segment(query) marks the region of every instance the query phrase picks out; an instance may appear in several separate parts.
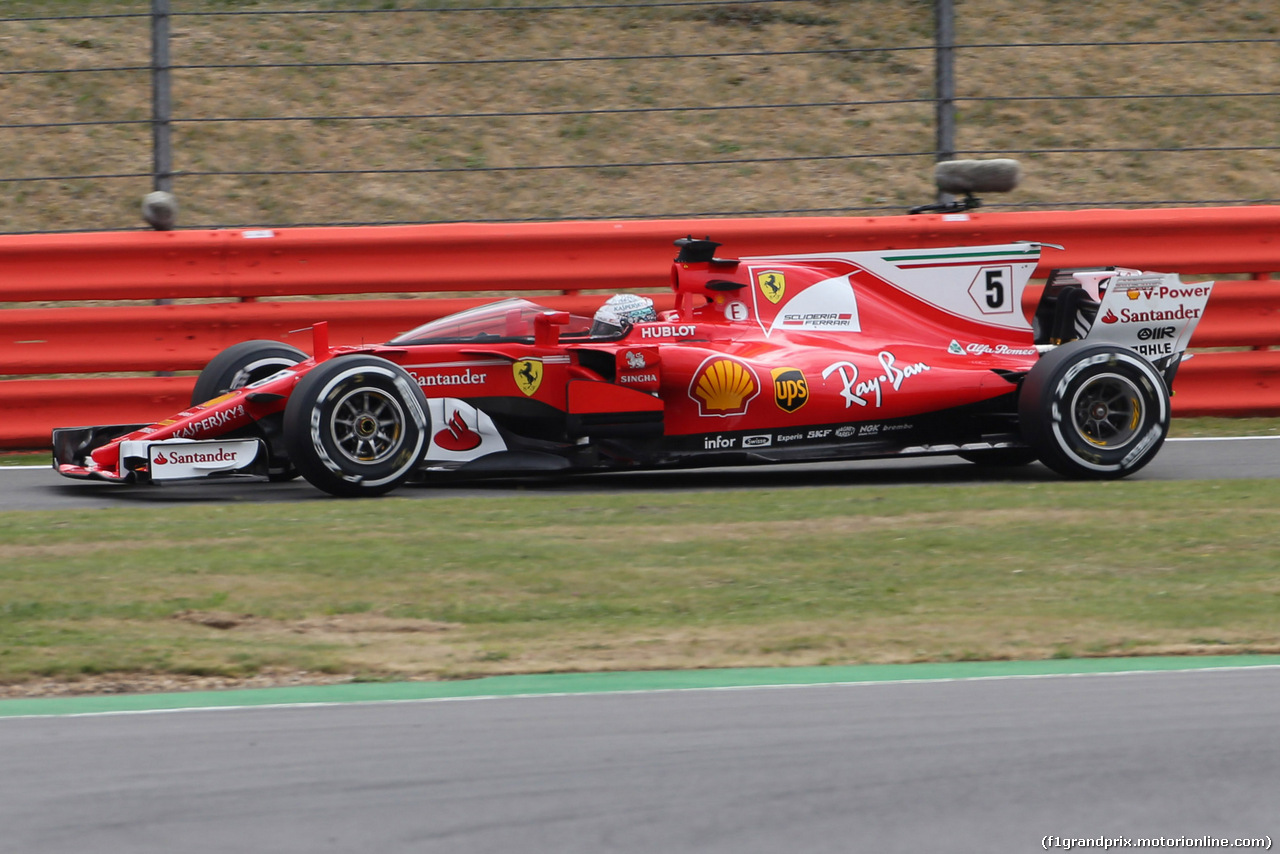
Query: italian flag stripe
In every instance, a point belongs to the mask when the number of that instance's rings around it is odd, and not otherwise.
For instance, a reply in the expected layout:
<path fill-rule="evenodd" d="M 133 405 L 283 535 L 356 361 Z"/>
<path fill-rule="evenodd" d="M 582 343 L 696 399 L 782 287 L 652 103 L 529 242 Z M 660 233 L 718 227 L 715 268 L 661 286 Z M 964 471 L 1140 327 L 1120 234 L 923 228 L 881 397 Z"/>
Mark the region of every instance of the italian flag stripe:
<path fill-rule="evenodd" d="M 1039 254 L 1039 246 L 1029 246 L 1025 249 L 1011 249 L 993 253 L 988 251 L 968 252 L 947 251 L 934 254 L 918 253 L 899 256 L 889 255 L 883 256 L 885 261 L 901 266 L 932 266 L 966 264 L 1000 261 L 1019 261 Z"/>

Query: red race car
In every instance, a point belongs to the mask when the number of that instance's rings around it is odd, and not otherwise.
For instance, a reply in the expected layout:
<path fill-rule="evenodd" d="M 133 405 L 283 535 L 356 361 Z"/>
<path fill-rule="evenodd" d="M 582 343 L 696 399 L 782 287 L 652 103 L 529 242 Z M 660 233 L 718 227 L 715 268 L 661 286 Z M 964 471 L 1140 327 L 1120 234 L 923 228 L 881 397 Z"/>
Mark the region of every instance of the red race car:
<path fill-rule="evenodd" d="M 982 464 L 1024 464 L 1038 459 L 1066 477 L 1119 478 L 1139 470 L 1156 455 L 1169 428 L 1169 386 L 1213 284 L 1183 284 L 1177 276 L 1116 268 L 1054 271 L 1029 323 L 1022 309 L 1022 295 L 1043 248 L 1037 243 L 722 259 L 713 241 L 684 238 L 672 267 L 675 309 L 657 313 L 648 297 L 614 296 L 593 316 L 580 316 L 514 298 L 432 321 L 382 345 L 329 348 L 323 324 L 314 332 L 315 355 L 276 341 L 247 341 L 218 354 L 198 377 L 190 408 L 158 423 L 57 429 L 53 436 L 55 469 L 65 476 L 132 483 L 244 476 L 284 479 L 300 475 L 325 492 L 343 496 L 373 495 L 441 473 L 487 475 L 801 462 L 951 453 Z"/>

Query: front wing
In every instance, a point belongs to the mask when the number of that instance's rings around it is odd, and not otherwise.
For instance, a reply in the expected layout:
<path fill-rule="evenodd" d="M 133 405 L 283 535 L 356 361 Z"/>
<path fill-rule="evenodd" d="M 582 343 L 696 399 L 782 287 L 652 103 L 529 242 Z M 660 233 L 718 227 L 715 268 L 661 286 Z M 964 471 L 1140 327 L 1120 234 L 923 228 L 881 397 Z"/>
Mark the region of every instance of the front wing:
<path fill-rule="evenodd" d="M 146 425 L 104 425 L 94 427 L 60 428 L 53 431 L 53 468 L 66 477 L 128 483 L 140 483 L 234 477 L 268 477 L 269 456 L 266 444 L 258 438 L 195 440 L 174 438 L 152 441 L 143 438 L 121 442 L 118 465 L 102 466 L 93 459 L 92 451 L 116 438 L 133 432 Z"/>

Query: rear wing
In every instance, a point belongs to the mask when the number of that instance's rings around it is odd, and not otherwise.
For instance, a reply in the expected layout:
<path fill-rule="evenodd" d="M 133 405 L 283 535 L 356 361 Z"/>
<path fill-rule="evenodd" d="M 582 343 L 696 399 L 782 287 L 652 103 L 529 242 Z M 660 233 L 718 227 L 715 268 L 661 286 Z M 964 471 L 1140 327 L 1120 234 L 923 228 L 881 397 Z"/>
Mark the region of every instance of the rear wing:
<path fill-rule="evenodd" d="M 1171 367 L 1180 361 L 1203 314 L 1214 282 L 1183 283 L 1177 274 L 1153 273 L 1117 267 L 1056 269 L 1051 272 L 1033 318 L 1033 331 L 1037 345 L 1052 346 L 1079 338 L 1127 346 L 1163 369 Z"/>

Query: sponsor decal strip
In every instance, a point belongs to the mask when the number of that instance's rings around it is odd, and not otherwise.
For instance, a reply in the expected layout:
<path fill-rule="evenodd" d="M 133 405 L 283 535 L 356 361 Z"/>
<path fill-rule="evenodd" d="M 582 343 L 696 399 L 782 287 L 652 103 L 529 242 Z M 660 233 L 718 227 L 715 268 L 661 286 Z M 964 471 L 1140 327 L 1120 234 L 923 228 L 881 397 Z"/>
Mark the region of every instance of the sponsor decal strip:
<path fill-rule="evenodd" d="M 216 450 L 210 451 L 197 451 L 186 453 L 176 450 L 161 451 L 152 462 L 157 465 L 171 464 L 182 465 L 187 465 L 217 463 L 238 463 L 239 459 L 234 449 L 230 451 L 221 447 Z"/>
<path fill-rule="evenodd" d="M 204 418 L 189 424 L 175 432 L 175 436 L 181 438 L 189 438 L 198 436 L 204 432 L 218 428 L 245 417 L 246 413 L 244 405 L 237 405 L 219 412 L 215 412 Z"/>
<path fill-rule="evenodd" d="M 842 440 L 855 439 L 875 439 L 891 433 L 913 430 L 914 426 L 912 422 L 864 422 L 832 427 L 801 427 L 786 431 L 756 433 L 703 435 L 699 437 L 692 437 L 695 441 L 700 437 L 703 450 L 753 449 L 778 447 L 797 442 L 811 442 L 827 440 L 833 438 Z"/>
<path fill-rule="evenodd" d="M 1141 323 L 1193 319 L 1201 317 L 1201 308 L 1188 308 L 1180 303 L 1177 309 L 1141 311 L 1134 311 L 1127 308 L 1121 308 L 1118 316 L 1109 311 L 1107 315 L 1101 318 L 1101 323 L 1108 324 L 1119 322 L 1124 323 Z"/>
<path fill-rule="evenodd" d="M 1035 355 L 1039 352 L 1034 346 L 1028 347 L 1016 347 L 1005 344 L 992 345 L 988 343 L 970 343 L 961 348 L 958 342 L 953 340 L 948 350 L 954 354 L 961 355 L 966 353 L 976 355 Z"/>
<path fill-rule="evenodd" d="M 883 374 L 859 381 L 859 368 L 849 361 L 836 362 L 824 369 L 822 376 L 824 380 L 837 373 L 844 388 L 840 393 L 845 402 L 846 409 L 856 404 L 864 407 L 871 403 L 878 408 L 883 404 L 883 387 L 886 382 L 894 391 L 900 390 L 905 380 L 931 370 L 930 366 L 923 362 L 899 365 L 894 354 L 888 351 L 881 351 L 877 356 Z M 870 402 L 867 397 L 874 397 Z"/>
<path fill-rule="evenodd" d="M 697 326 L 685 324 L 687 325 L 640 325 L 641 338 L 649 339 L 684 338 L 693 337 L 697 331 Z"/>
<path fill-rule="evenodd" d="M 485 383 L 488 376 L 488 372 L 476 372 L 469 367 L 458 373 L 430 374 L 420 373 L 416 370 L 409 370 L 419 387 L 429 387 L 453 385 L 476 385 Z"/>

